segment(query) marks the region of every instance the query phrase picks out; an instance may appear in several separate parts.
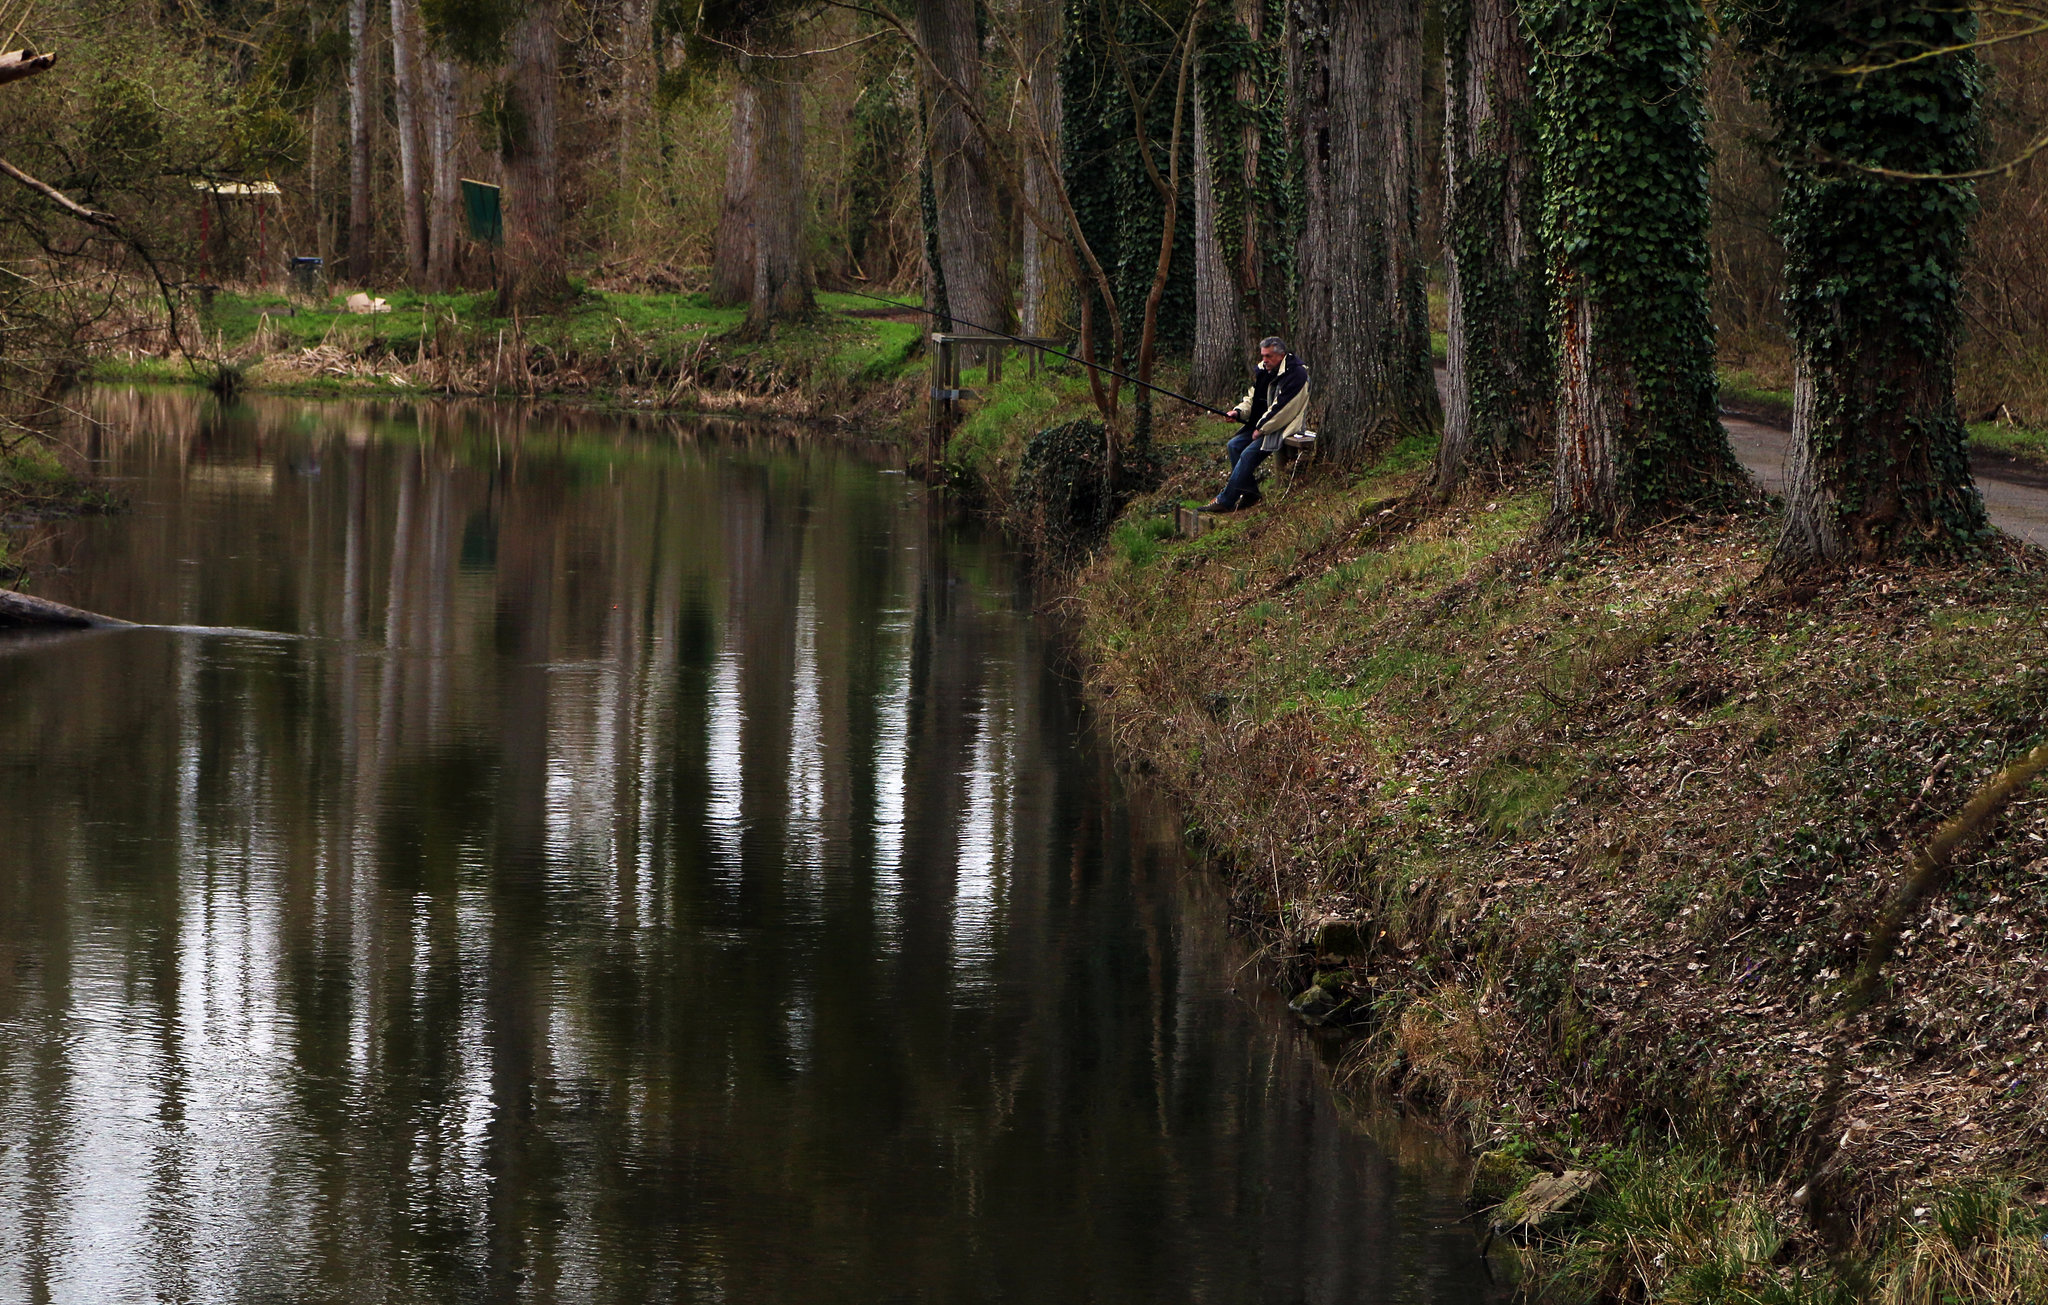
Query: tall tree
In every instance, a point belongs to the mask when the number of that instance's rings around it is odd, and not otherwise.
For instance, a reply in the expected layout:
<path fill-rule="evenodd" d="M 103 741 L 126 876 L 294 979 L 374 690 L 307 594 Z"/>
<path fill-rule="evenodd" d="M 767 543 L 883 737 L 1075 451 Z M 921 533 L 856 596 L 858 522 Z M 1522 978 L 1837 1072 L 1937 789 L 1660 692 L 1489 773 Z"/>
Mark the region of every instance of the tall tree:
<path fill-rule="evenodd" d="M 755 66 L 742 75 L 754 77 L 759 123 L 752 208 L 753 248 L 753 277 L 746 321 L 750 332 L 764 333 L 772 321 L 803 316 L 814 308 L 810 270 L 805 256 L 804 221 L 807 205 L 804 177 L 804 145 L 801 65 L 794 61 L 751 60 Z"/>
<path fill-rule="evenodd" d="M 347 273 L 350 280 L 359 283 L 367 281 L 371 273 L 370 246 L 373 217 L 371 205 L 372 148 L 370 101 L 370 81 L 373 66 L 369 50 L 371 10 L 369 0 L 349 0 L 348 19 L 350 54 L 347 76 L 349 113 L 349 200 Z"/>
<path fill-rule="evenodd" d="M 1759 55 L 1753 82 L 1773 111 L 1786 187 L 1778 223 L 1786 251 L 1785 309 L 1795 355 L 1793 457 L 1779 564 L 1840 563 L 1969 546 L 1988 531 L 1983 501 L 1973 485 L 1954 390 L 1962 263 L 1975 204 L 1972 183 L 1944 175 L 1968 171 L 1978 165 L 1980 68 L 1971 44 L 1978 22 L 1969 7 L 1908 0 L 1788 0 L 1744 15 L 1745 42 Z"/>
<path fill-rule="evenodd" d="M 465 219 L 459 179 L 458 132 L 460 113 L 461 69 L 454 59 L 437 53 L 426 60 L 428 87 L 428 152 L 434 169 L 428 228 L 427 285 L 441 292 L 452 288 L 457 279 L 462 225 Z"/>
<path fill-rule="evenodd" d="M 1416 112 L 1422 100 L 1421 0 L 1304 0 L 1297 29 L 1297 138 L 1302 151 L 1305 188 L 1296 334 L 1313 375 L 1324 440 L 1332 455 L 1349 459 L 1404 434 L 1433 428 L 1440 412 L 1430 356 L 1424 261 L 1421 246 Z"/>
<path fill-rule="evenodd" d="M 702 46 L 723 56 L 736 55 L 737 80 L 724 192 L 714 251 L 712 298 L 717 304 L 747 304 L 747 328 L 762 333 L 773 320 L 806 314 L 814 307 L 804 230 L 808 204 L 804 170 L 803 79 L 808 60 L 798 50 L 797 14 L 788 0 L 721 0 L 699 8 L 697 35 Z"/>
<path fill-rule="evenodd" d="M 1029 116 L 1023 166 L 1026 204 L 1047 215 L 1058 211 L 1054 187 L 1060 184 L 1053 162 L 1062 114 L 1058 68 L 1061 8 L 1059 0 L 1019 0 L 1018 60 Z M 1023 334 L 1043 337 L 1059 330 L 1066 318 L 1071 279 L 1061 248 L 1035 222 L 1024 222 L 1022 234 L 1020 318 Z"/>
<path fill-rule="evenodd" d="M 1291 161 L 1282 127 L 1284 7 L 1273 0 L 1235 0 L 1234 6 L 1213 5 L 1201 32 L 1196 98 L 1194 177 L 1196 308 L 1191 384 L 1197 394 L 1211 399 L 1235 398 L 1242 386 L 1251 344 L 1259 335 L 1286 331 L 1285 295 L 1291 258 L 1290 232 L 1282 219 L 1293 184 Z"/>
<path fill-rule="evenodd" d="M 655 73 L 654 25 L 656 0 L 620 0 L 619 11 L 621 49 L 619 80 L 615 118 L 616 151 L 622 195 L 621 220 L 630 221 L 637 208 L 630 193 L 636 167 L 645 144 L 643 125 L 653 112 Z"/>
<path fill-rule="evenodd" d="M 1010 302 L 1002 262 L 1003 242 L 986 141 L 974 129 L 960 95 L 980 96 L 982 57 L 975 0 L 914 0 L 915 31 L 931 63 L 924 71 L 928 147 L 932 168 L 938 244 L 950 313 L 987 327 L 1006 329 Z M 949 80 L 958 91 L 947 88 L 941 78 Z"/>
<path fill-rule="evenodd" d="M 1516 0 L 1454 0 L 1445 6 L 1446 170 L 1445 254 L 1448 307 L 1448 382 L 1445 396 L 1444 431 L 1436 467 L 1438 488 L 1447 491 L 1472 470 L 1495 471 L 1538 450 L 1552 431 L 1555 371 L 1547 266 L 1541 239 L 1542 208 L 1529 54 Z"/>
<path fill-rule="evenodd" d="M 721 205 L 714 237 L 710 298 L 716 306 L 735 306 L 750 301 L 754 282 L 754 226 L 753 203 L 761 139 L 760 81 L 747 58 L 741 58 L 734 92 Z"/>
<path fill-rule="evenodd" d="M 525 11 L 512 30 L 499 125 L 499 143 L 504 179 L 504 255 L 500 264 L 499 300 L 503 309 L 541 307 L 565 300 L 569 294 L 560 185 L 559 96 L 559 53 L 554 0 L 527 0 Z"/>
<path fill-rule="evenodd" d="M 407 271 L 410 282 L 416 286 L 425 285 L 428 259 L 426 172 L 421 156 L 421 105 L 426 96 L 421 82 L 419 0 L 391 0 L 392 48 L 394 91 L 400 167 L 399 203 Z"/>
<path fill-rule="evenodd" d="M 1721 498 L 1740 473 L 1718 418 L 1712 323 L 1708 307 L 1707 162 L 1701 90 L 1707 26 L 1698 0 L 1527 0 L 1525 11 L 1540 54 L 1536 65 L 1545 232 L 1557 295 L 1558 353 L 1555 513 L 1582 529 L 1621 531 L 1651 511 Z"/>
<path fill-rule="evenodd" d="M 1198 92 L 1196 99 L 1193 179 L 1195 216 L 1196 323 L 1189 389 L 1206 401 L 1220 402 L 1241 384 L 1253 331 L 1220 228 L 1229 219 L 1219 211 L 1222 191 L 1227 191 L 1233 178 L 1217 178 L 1217 115 Z"/>

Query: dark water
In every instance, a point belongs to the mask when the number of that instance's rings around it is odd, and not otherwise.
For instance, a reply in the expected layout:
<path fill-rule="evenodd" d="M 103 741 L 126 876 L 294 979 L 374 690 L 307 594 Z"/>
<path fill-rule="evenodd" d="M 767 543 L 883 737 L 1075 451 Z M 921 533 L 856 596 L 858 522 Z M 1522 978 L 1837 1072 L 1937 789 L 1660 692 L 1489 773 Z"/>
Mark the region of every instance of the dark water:
<path fill-rule="evenodd" d="M 1120 793 L 1000 542 L 943 515 L 875 460 L 760 430 L 622 426 L 604 418 L 263 401 L 224 411 L 184 394 L 104 393 L 93 449 L 133 498 L 127 516 L 64 523 L 16 540 L 46 567 L 39 593 L 137 620 L 292 632 L 296 640 L 138 630 L 0 644 L 0 1301 L 1470 1302 L 1486 1295 L 1443 1150 L 1394 1120 L 1348 1125 L 1331 1105 L 1312 1049 L 1239 966 L 1206 878 L 1183 860 L 1169 815 Z"/>

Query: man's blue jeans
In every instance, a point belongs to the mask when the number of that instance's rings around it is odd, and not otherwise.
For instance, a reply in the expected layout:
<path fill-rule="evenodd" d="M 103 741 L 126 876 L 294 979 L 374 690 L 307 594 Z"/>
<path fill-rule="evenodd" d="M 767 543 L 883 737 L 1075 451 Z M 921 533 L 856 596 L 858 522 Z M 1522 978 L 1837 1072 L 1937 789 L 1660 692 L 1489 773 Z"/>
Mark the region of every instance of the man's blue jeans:
<path fill-rule="evenodd" d="M 1244 498 L 1257 496 L 1256 481 L 1257 468 L 1270 454 L 1259 446 L 1261 436 L 1255 427 L 1247 425 L 1227 443 L 1226 450 L 1232 469 L 1228 482 L 1218 496 L 1218 501 L 1227 508 L 1242 506 Z"/>

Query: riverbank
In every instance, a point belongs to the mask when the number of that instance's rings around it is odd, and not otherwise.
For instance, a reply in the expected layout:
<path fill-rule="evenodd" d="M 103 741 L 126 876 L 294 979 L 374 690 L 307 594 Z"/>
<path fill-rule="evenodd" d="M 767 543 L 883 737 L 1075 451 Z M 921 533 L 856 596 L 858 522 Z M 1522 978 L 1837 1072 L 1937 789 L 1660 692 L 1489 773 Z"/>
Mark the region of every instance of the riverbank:
<path fill-rule="evenodd" d="M 743 339 L 744 309 L 713 307 L 704 294 L 585 290 L 564 312 L 533 318 L 500 317 L 491 291 L 424 294 L 396 289 L 381 297 L 385 311 L 351 312 L 348 295 L 313 296 L 246 288 L 217 293 L 195 321 L 188 360 L 161 337 L 95 361 L 89 373 L 95 379 L 217 385 L 302 395 L 568 398 L 610 406 L 803 419 L 831 416 L 887 427 L 921 419 L 924 315 L 851 294 L 820 291 L 814 320 L 777 329 L 768 339 Z M 1973 450 L 2048 469 L 2048 430 L 2038 420 L 2048 363 L 2009 359 L 1965 369 L 1961 388 L 1967 413 L 1985 409 L 1968 426 Z M 1790 365 L 1782 347 L 1752 344 L 1722 359 L 1723 408 L 1771 424 L 1790 424 Z M 994 433 L 981 440 L 982 452 L 1029 437 L 1014 420 L 1022 408 L 1084 416 L 1087 396 L 1077 377 L 1042 389 L 1011 383 L 974 407 L 968 421 Z M 1445 357 L 1441 294 L 1434 293 L 1432 342 L 1439 366 Z"/>
<path fill-rule="evenodd" d="M 68 467 L 56 449 L 39 438 L 22 432 L 10 440 L 0 441 L 0 586 L 13 584 L 23 573 L 22 560 L 14 554 L 10 537 L 12 529 L 49 518 L 110 509 L 115 503 L 115 497 Z"/>
<path fill-rule="evenodd" d="M 381 298 L 379 311 L 352 311 L 347 296 L 318 297 L 247 291 L 217 293 L 193 323 L 187 360 L 164 338 L 95 361 L 89 375 L 100 380 L 182 383 L 318 397 L 442 396 L 571 399 L 608 406 L 798 419 L 828 416 L 883 421 L 910 406 L 921 367 L 925 317 L 852 294 L 821 293 L 813 319 L 778 327 L 763 339 L 743 336 L 744 309 L 713 307 L 705 295 L 586 291 L 562 312 L 536 317 L 500 317 L 491 292 L 428 295 L 397 291 Z"/>
<path fill-rule="evenodd" d="M 1669 523 L 1623 546 L 1546 547 L 1542 482 L 1478 490 L 1439 506 L 1421 492 L 1430 450 L 1416 442 L 1359 476 L 1312 472 L 1274 486 L 1264 507 L 1187 542 L 1149 513 L 1201 492 L 1216 475 L 1196 443 L 1157 497 L 1130 510 L 1105 553 L 1074 585 L 1090 679 L 1125 757 L 1179 799 L 1232 885 L 1240 919 L 1297 968 L 1306 1012 L 1358 1026 L 1350 1073 L 1457 1121 L 1476 1147 L 1552 1168 L 1599 1168 L 1610 1182 L 1578 1234 L 1537 1265 L 1626 1298 L 1820 1300 L 1846 1284 L 1797 1204 L 1836 996 L 1908 854 L 2048 721 L 2048 563 L 2016 545 L 1956 568 L 1873 570 L 1791 589 L 1762 575 L 1777 525 L 1766 501 L 1721 518 Z M 1850 1048 L 1842 1203 L 1884 1299 L 2039 1300 L 2048 1289 L 2048 1100 L 2037 1030 L 2048 1009 L 2048 800 L 2016 806 L 1960 864 L 1955 887 L 1910 926 L 1879 1033 Z"/>
<path fill-rule="evenodd" d="M 1616 1292 L 1679 1300 L 1825 1300 L 1838 1282 L 1793 1195 L 1815 1076 L 1826 1061 L 1828 1003 L 1901 860 L 2004 756 L 2039 734 L 2048 688 L 2037 652 L 2048 609 L 2038 557 L 2010 550 L 1968 569 L 1856 574 L 1833 586 L 1787 590 L 1759 580 L 1775 526 L 1768 507 L 1663 528 L 1625 548 L 1549 554 L 1536 538 L 1547 491 L 1534 481 L 1435 506 L 1418 494 L 1432 448 L 1414 440 L 1362 475 L 1281 471 L 1264 508 L 1189 542 L 1156 511 L 1214 490 L 1218 425 L 1163 404 L 1154 438 L 1167 483 L 1127 512 L 1074 590 L 1091 682 L 1122 755 L 1181 801 L 1230 883 L 1239 919 L 1296 973 L 1309 1015 L 1356 1028 L 1349 1073 L 1450 1119 L 1476 1147 L 1525 1165 L 1597 1168 L 1610 1183 L 1570 1240 L 1552 1243 L 1535 1268 Z M 2048 1114 L 2038 1102 L 2043 945 L 2048 803 L 2016 808 L 1908 942 L 1890 1026 L 1852 1059 L 1852 1194 L 1860 1243 L 1905 1301 L 1981 1270 L 2009 1283 L 1958 1298 L 2023 1301 L 2047 1282 L 2039 1179 Z M 1029 434 L 1086 411 L 1085 382 L 1062 372 L 1034 381 L 1014 374 L 985 391 L 950 445 L 948 472 L 1004 516 Z"/>

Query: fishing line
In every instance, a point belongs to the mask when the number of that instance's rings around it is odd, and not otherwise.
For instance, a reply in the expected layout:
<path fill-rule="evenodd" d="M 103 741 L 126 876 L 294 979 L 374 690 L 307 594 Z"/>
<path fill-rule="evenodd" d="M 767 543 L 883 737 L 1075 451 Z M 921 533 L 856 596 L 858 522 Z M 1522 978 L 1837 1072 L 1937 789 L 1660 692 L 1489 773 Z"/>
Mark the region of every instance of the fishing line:
<path fill-rule="evenodd" d="M 1075 355 L 1047 346 L 1037 344 L 1006 332 L 987 327 L 950 313 L 946 316 L 954 322 L 982 332 L 1009 340 L 1028 348 L 1033 348 L 1122 379 L 1227 419 L 1236 420 L 1230 413 L 1213 407 L 1190 397 L 1098 363 L 1091 363 Z M 855 290 L 840 291 L 897 308 L 920 312 L 934 318 L 940 317 L 936 310 L 897 301 Z"/>

